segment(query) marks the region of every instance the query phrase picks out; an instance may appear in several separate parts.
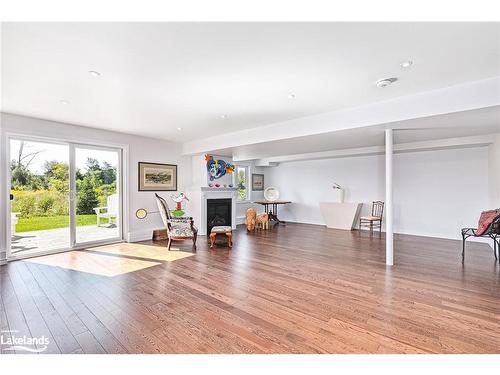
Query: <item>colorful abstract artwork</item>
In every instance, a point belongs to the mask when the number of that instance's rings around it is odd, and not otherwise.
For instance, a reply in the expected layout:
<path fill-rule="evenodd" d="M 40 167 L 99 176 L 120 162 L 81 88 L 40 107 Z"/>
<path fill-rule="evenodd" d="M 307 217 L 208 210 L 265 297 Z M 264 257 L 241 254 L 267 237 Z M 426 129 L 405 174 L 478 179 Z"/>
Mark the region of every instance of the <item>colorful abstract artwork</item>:
<path fill-rule="evenodd" d="M 233 173 L 235 166 L 221 159 L 214 159 L 213 155 L 206 154 L 205 159 L 207 163 L 207 171 L 210 181 L 221 178 L 223 176 L 227 173 Z"/>

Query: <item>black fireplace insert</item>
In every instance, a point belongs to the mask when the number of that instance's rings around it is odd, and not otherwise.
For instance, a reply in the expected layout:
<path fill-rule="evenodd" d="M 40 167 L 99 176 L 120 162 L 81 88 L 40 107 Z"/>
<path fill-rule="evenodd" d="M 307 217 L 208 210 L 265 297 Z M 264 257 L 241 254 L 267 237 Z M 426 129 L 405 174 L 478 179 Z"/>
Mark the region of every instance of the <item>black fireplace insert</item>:
<path fill-rule="evenodd" d="M 232 226 L 232 199 L 207 199 L 207 233 L 210 233 L 211 229 L 215 226 Z"/>

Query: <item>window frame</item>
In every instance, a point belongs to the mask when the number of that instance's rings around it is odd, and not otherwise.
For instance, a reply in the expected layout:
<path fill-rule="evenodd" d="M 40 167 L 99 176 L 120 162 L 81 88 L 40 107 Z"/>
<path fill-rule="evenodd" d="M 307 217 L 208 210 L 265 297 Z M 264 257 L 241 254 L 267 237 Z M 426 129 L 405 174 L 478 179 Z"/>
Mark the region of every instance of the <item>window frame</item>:
<path fill-rule="evenodd" d="M 235 203 L 247 203 L 251 201 L 251 192 L 250 187 L 249 176 L 251 176 L 251 172 L 250 167 L 249 165 L 240 164 L 236 164 L 238 165 L 235 165 L 235 170 L 233 184 L 237 189 L 238 187 L 238 173 L 239 169 L 244 169 L 245 171 L 245 182 L 246 198 L 244 199 L 240 199 L 239 190 L 238 191 L 237 202 Z"/>

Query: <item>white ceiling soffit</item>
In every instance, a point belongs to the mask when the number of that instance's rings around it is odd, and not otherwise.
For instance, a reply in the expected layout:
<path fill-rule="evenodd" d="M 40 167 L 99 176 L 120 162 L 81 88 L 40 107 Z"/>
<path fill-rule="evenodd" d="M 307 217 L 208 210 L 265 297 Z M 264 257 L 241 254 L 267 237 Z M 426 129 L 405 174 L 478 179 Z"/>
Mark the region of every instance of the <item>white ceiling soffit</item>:
<path fill-rule="evenodd" d="M 366 147 L 324 151 L 307 153 L 303 154 L 293 154 L 281 156 L 258 159 L 255 160 L 255 166 L 268 167 L 276 166 L 283 163 L 311 160 L 331 159 L 338 158 L 364 156 L 381 155 L 385 154 L 385 146 L 370 146 Z M 453 149 L 477 147 L 484 147 L 492 144 L 493 138 L 490 134 L 476 136 L 436 139 L 428 141 L 420 141 L 395 144 L 393 150 L 396 154 L 400 153 L 424 151 L 437 150 Z"/>
<path fill-rule="evenodd" d="M 386 124 L 336 131 L 314 135 L 291 138 L 231 148 L 233 160 L 237 161 L 261 159 L 265 158 L 275 162 L 287 160 L 289 156 L 336 150 L 343 150 L 384 145 L 384 132 Z M 500 133 L 500 106 L 485 108 L 442 115 L 426 117 L 391 123 L 391 128 L 397 129 L 394 134 L 394 142 L 398 144 L 414 142 L 430 141 L 440 139 L 481 135 Z M 227 154 L 229 150 L 215 150 L 215 154 Z"/>
<path fill-rule="evenodd" d="M 40 118 L 188 143 L 187 149 L 202 149 L 189 142 L 256 128 L 264 135 L 266 126 L 316 114 L 364 106 L 418 93 L 485 79 L 500 75 L 500 23 L 348 23 L 109 23 L 4 23 L 2 31 L 2 111 Z M 374 85 L 379 78 L 398 77 L 398 82 L 381 90 Z M 399 65 L 406 60 L 413 60 L 413 65 L 405 70 Z M 101 76 L 91 75 L 88 71 L 98 71 Z"/>
<path fill-rule="evenodd" d="M 244 155 L 245 146 L 253 146 L 257 151 L 259 144 L 297 138 L 299 141 L 296 147 L 300 147 L 300 137 L 317 136 L 318 141 L 330 132 L 335 137 L 344 137 L 351 145 L 339 145 L 344 148 L 353 147 L 362 147 L 363 143 L 370 142 L 370 137 L 379 134 L 380 128 L 391 127 L 409 128 L 421 127 L 420 123 L 407 121 L 461 112 L 455 120 L 459 120 L 461 116 L 467 116 L 467 111 L 500 106 L 500 77 L 494 78 L 406 96 L 360 107 L 351 108 L 297 119 L 271 125 L 186 143 L 182 146 L 185 154 L 197 153 L 215 149 L 233 149 L 237 157 L 250 158 L 254 156 Z M 498 112 L 494 109 L 487 113 L 485 123 L 492 125 L 498 124 Z M 470 116 L 463 119 L 469 127 L 475 127 L 479 121 Z M 442 126 L 442 122 L 426 121 L 426 127 Z M 348 131 L 352 131 L 344 136 L 336 133 Z M 265 152 L 263 146 L 260 151 Z"/>

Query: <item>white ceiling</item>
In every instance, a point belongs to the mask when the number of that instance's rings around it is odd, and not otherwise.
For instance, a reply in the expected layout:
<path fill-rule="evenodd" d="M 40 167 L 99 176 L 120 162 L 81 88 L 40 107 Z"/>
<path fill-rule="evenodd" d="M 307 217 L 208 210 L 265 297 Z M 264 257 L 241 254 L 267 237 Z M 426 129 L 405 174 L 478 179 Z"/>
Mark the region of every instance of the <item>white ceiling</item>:
<path fill-rule="evenodd" d="M 216 150 L 212 152 L 218 155 L 235 155 L 238 160 L 249 160 L 267 158 L 273 158 L 273 161 L 280 161 L 279 155 L 285 160 L 288 156 L 293 155 L 336 150 L 341 150 L 384 145 L 385 137 L 385 124 L 332 132 L 260 143 L 227 149 Z M 492 134 L 500 132 L 500 106 L 472 110 L 390 123 L 394 131 L 394 143 L 398 144 L 431 140 Z"/>
<path fill-rule="evenodd" d="M 414 93 L 500 75 L 500 23 L 7 23 L 2 26 L 2 111 L 124 132 L 184 142 L 348 107 L 367 104 Z M 378 78 L 398 76 L 400 81 L 390 87 L 380 90 L 373 85 Z M 400 69 L 399 64 L 409 58 L 415 63 L 409 70 Z M 96 70 L 102 73 L 101 77 L 91 77 L 88 70 Z M 289 99 L 288 94 L 296 94 L 296 99 Z M 221 114 L 228 114 L 226 119 L 219 118 Z M 67 105 L 60 104 L 61 100 L 69 101 Z"/>

